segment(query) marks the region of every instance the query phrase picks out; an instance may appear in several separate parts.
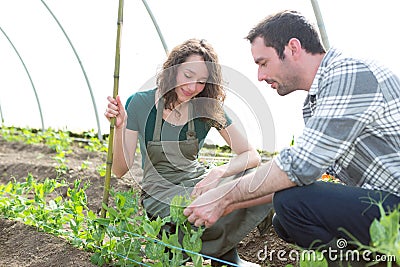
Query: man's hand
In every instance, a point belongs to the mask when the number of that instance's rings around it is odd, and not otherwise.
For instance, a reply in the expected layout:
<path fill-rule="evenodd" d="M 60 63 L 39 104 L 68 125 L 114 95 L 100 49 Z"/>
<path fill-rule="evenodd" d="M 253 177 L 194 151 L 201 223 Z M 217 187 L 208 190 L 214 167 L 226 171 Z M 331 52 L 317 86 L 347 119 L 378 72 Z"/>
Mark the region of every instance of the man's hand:
<path fill-rule="evenodd" d="M 184 211 L 184 215 L 188 217 L 189 222 L 193 223 L 196 227 L 203 225 L 207 227 L 211 227 L 218 219 L 227 213 L 226 211 L 230 203 L 229 196 L 229 192 L 231 191 L 238 181 L 234 181 L 227 183 L 210 190 L 206 192 L 201 195 L 190 204 Z"/>

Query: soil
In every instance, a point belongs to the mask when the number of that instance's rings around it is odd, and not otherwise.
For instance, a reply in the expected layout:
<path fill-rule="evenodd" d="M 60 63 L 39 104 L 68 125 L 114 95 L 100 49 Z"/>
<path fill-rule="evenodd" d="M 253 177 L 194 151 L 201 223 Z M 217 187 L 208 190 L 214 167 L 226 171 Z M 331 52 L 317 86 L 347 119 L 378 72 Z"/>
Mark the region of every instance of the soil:
<path fill-rule="evenodd" d="M 27 266 L 96 266 L 90 263 L 91 253 L 77 249 L 61 238 L 40 231 L 33 227 L 25 225 L 20 222 L 5 219 L 0 216 L 0 266 L 20 267 Z M 26 144 L 18 142 L 5 142 L 0 135 L 0 183 L 5 184 L 11 180 L 24 181 L 29 172 L 39 181 L 48 178 L 57 178 L 55 169 L 56 162 L 53 158 L 56 153 L 44 145 L 38 144 Z M 74 143 L 73 152 L 67 155 L 69 171 L 62 178 L 69 182 L 80 179 L 91 183 L 86 191 L 89 208 L 98 212 L 102 202 L 104 179 L 96 172 L 96 167 L 107 161 L 105 153 L 89 152 Z M 296 265 L 297 262 L 281 261 L 275 257 L 259 260 L 257 255 L 266 258 L 265 252 L 277 251 L 282 250 L 288 252 L 293 249 L 292 245 L 286 243 L 277 236 L 271 226 L 262 236 L 256 228 L 244 238 L 238 246 L 239 255 L 244 259 L 265 266 L 284 266 L 290 263 Z M 139 187 L 134 179 L 139 179 L 142 174 L 142 170 L 137 163 L 131 172 L 121 179 L 111 178 L 111 186 L 118 191 L 128 190 L 133 187 Z M 90 161 L 89 168 L 81 170 L 82 161 Z"/>

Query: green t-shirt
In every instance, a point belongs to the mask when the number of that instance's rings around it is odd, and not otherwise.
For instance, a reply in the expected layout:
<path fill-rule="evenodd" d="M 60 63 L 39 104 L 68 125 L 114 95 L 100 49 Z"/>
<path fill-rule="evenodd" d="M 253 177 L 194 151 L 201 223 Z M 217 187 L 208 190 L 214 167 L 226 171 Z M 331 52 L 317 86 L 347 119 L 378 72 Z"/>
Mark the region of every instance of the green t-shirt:
<path fill-rule="evenodd" d="M 144 160 L 146 156 L 146 149 L 144 149 L 149 141 L 153 141 L 153 136 L 157 112 L 154 102 L 155 102 L 155 95 L 156 89 L 152 89 L 152 90 L 136 92 L 127 99 L 125 106 L 128 118 L 127 121 L 127 129 L 138 131 L 139 144 L 142 157 L 142 169 L 144 164 Z M 168 141 L 178 141 L 186 140 L 186 133 L 188 129 L 188 124 L 177 126 L 170 124 L 163 119 L 162 121 L 161 140 Z M 203 146 L 206 137 L 211 127 L 204 121 L 199 118 L 195 118 L 194 121 L 196 136 L 199 142 L 199 149 Z M 232 122 L 225 112 L 225 115 L 228 127 Z"/>

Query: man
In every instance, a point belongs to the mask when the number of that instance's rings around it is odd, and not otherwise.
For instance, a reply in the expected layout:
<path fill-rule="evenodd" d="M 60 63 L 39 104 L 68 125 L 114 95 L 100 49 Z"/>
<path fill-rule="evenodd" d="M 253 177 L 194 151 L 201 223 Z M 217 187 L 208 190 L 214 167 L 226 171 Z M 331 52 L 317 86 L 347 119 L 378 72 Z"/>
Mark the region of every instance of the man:
<path fill-rule="evenodd" d="M 223 185 L 207 192 L 197 198 L 184 212 L 191 223 L 208 227 L 213 224 L 222 216 L 238 208 L 273 201 L 276 213 L 273 220 L 274 229 L 282 239 L 306 248 L 329 244 L 340 238 L 350 239 L 346 230 L 364 244 L 370 244 L 369 227 L 373 220 L 380 217 L 379 208 L 370 203 L 382 201 L 385 209 L 394 209 L 400 202 L 400 80 L 389 70 L 373 62 L 348 57 L 334 48 L 326 52 L 322 45 L 316 30 L 302 15 L 295 11 L 284 11 L 268 17 L 252 29 L 247 37 L 251 44 L 251 51 L 255 62 L 258 66 L 258 80 L 266 82 L 282 96 L 297 90 L 304 90 L 308 91 L 303 110 L 305 125 L 303 133 L 292 147 L 282 150 L 274 160 L 238 181 Z M 341 180 L 344 184 L 316 181 L 326 172 L 330 173 Z"/>

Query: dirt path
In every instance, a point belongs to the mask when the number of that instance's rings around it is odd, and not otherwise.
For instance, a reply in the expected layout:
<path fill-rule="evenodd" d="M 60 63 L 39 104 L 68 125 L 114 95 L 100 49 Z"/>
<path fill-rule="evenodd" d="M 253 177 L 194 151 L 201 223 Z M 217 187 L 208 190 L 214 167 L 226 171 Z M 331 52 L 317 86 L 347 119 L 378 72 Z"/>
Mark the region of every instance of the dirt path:
<path fill-rule="evenodd" d="M 7 266 L 17 267 L 32 266 L 94 266 L 89 262 L 90 254 L 75 248 L 62 239 L 40 232 L 36 229 L 17 222 L 0 219 L 0 267 Z M 23 182 L 29 172 L 38 180 L 56 177 L 54 156 L 56 154 L 44 145 L 29 145 L 17 142 L 6 142 L 0 137 L 0 183 L 6 183 L 12 179 Z M 105 162 L 106 154 L 89 152 L 75 145 L 72 153 L 67 156 L 69 171 L 62 177 L 70 183 L 79 178 L 90 183 L 90 186 L 86 192 L 90 209 L 96 211 L 100 210 L 103 191 L 103 180 L 96 171 L 96 167 Z M 284 266 L 291 262 L 283 262 L 273 259 L 263 263 L 257 259 L 257 254 L 267 246 L 268 251 L 291 250 L 290 246 L 278 238 L 272 228 L 261 237 L 256 229 L 247 236 L 238 246 L 238 251 L 242 258 L 267 266 Z M 111 186 L 120 191 L 134 187 L 138 187 L 134 177 L 141 177 L 142 171 L 139 165 L 135 165 L 134 169 L 122 179 L 112 179 Z M 91 162 L 86 170 L 81 170 L 82 161 Z"/>
<path fill-rule="evenodd" d="M 0 219 L 0 266 L 18 267 L 25 266 L 38 267 L 49 266 L 74 266 L 89 267 L 96 266 L 90 263 L 90 254 L 72 247 L 71 245 L 64 240 L 42 232 L 37 231 L 34 227 L 30 227 L 18 222 L 2 219 Z"/>

